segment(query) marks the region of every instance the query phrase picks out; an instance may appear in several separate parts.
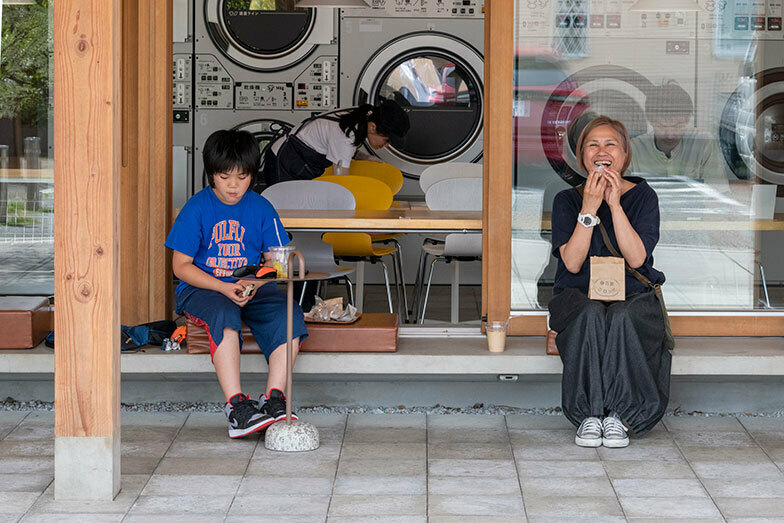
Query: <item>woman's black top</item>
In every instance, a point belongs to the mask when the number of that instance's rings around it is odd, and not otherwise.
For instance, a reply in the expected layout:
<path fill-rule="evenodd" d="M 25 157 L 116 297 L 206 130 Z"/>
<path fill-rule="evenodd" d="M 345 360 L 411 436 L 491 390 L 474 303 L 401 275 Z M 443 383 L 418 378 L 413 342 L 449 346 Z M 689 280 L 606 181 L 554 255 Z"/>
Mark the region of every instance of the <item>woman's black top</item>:
<path fill-rule="evenodd" d="M 576 188 L 562 191 L 556 195 L 553 203 L 552 220 L 552 253 L 558 260 L 553 293 L 555 295 L 568 288 L 575 288 L 587 294 L 589 285 L 591 256 L 613 256 L 605 245 L 598 226 L 594 227 L 589 250 L 581 269 L 576 275 L 568 271 L 560 256 L 560 247 L 568 242 L 574 231 L 578 215 L 582 207 L 582 197 Z M 636 270 L 653 282 L 661 284 L 666 280 L 664 274 L 653 267 L 653 251 L 659 239 L 660 218 L 657 194 L 641 177 L 623 177 L 636 185 L 620 196 L 620 203 L 630 223 L 643 242 L 646 252 L 645 262 Z M 606 230 L 614 247 L 620 252 L 613 228 L 611 211 L 606 202 L 602 202 L 597 214 Z M 625 285 L 627 296 L 646 290 L 643 284 L 627 272 Z"/>

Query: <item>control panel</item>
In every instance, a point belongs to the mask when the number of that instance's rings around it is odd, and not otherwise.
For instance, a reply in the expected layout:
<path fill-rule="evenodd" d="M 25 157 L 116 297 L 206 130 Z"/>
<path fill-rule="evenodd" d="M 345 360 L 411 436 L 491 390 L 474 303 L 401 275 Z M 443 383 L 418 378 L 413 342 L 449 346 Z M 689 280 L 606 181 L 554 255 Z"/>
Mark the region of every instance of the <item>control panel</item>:
<path fill-rule="evenodd" d="M 484 18 L 484 0 L 370 0 L 371 7 L 366 9 L 350 9 L 342 11 L 344 16 L 359 17 L 417 17 L 440 18 Z"/>
<path fill-rule="evenodd" d="M 782 19 L 784 13 L 782 0 L 699 0 L 700 7 L 704 9 L 707 15 L 701 23 L 699 28 L 704 32 L 702 36 L 715 36 L 720 39 L 732 39 L 747 40 L 752 38 L 764 40 L 784 40 L 784 31 L 782 31 Z"/>
<path fill-rule="evenodd" d="M 325 110 L 336 108 L 338 100 L 337 85 L 338 59 L 334 56 L 320 56 L 296 79 L 294 87 L 295 98 L 294 109 L 305 110 L 321 109 Z"/>
<path fill-rule="evenodd" d="M 196 55 L 196 66 L 195 70 L 196 82 L 195 104 L 197 108 L 233 109 L 233 91 L 234 81 L 225 69 L 213 55 Z"/>
<path fill-rule="evenodd" d="M 192 108 L 192 59 L 190 54 L 173 54 L 173 108 L 176 110 Z"/>
<path fill-rule="evenodd" d="M 291 107 L 291 85 L 286 83 L 252 82 L 236 83 L 235 93 L 236 109 L 276 109 L 289 110 Z"/>

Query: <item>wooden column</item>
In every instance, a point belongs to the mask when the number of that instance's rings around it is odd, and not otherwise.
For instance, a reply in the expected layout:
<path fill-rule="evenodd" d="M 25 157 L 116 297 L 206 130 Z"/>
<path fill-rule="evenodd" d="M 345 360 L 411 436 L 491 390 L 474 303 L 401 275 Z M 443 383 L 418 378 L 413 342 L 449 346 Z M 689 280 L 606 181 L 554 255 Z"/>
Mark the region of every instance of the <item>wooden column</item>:
<path fill-rule="evenodd" d="M 171 35 L 171 1 L 147 0 L 124 0 L 123 5 L 123 76 L 121 200 L 122 204 L 121 225 L 122 292 L 121 319 L 123 324 L 131 325 L 168 318 L 172 311 L 171 272 L 170 259 L 163 245 L 171 223 L 172 104 Z"/>
<path fill-rule="evenodd" d="M 482 309 L 489 321 L 503 321 L 509 317 L 511 302 L 511 200 L 513 165 L 513 77 L 514 55 L 514 0 L 488 0 L 486 4 L 485 21 L 485 73 L 484 88 L 485 98 L 484 121 L 483 247 Z"/>
<path fill-rule="evenodd" d="M 55 355 L 55 499 L 112 499 L 120 489 L 120 366 L 119 339 L 120 268 L 119 249 L 119 198 L 121 107 L 121 0 L 57 0 L 54 4 L 54 75 L 55 227 L 55 329 L 58 335 Z"/>

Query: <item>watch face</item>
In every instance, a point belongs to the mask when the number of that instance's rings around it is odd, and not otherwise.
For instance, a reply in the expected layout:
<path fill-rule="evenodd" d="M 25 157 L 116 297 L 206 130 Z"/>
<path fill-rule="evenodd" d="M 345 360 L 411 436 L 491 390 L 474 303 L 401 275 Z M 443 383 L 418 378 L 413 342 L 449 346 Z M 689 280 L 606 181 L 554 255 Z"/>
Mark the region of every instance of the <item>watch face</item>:
<path fill-rule="evenodd" d="M 591 218 L 588 216 L 584 216 L 583 219 L 582 223 L 587 226 L 591 224 Z"/>

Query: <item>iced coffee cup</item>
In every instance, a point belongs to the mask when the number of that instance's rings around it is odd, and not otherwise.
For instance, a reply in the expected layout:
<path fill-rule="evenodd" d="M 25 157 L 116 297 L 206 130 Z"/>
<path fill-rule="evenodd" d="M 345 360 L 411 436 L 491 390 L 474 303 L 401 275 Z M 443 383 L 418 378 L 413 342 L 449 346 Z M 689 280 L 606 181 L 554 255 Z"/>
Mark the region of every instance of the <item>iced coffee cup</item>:
<path fill-rule="evenodd" d="M 489 352 L 503 352 L 505 348 L 505 342 L 508 325 L 508 320 L 504 321 L 488 321 L 486 324 L 486 330 L 488 345 Z"/>

